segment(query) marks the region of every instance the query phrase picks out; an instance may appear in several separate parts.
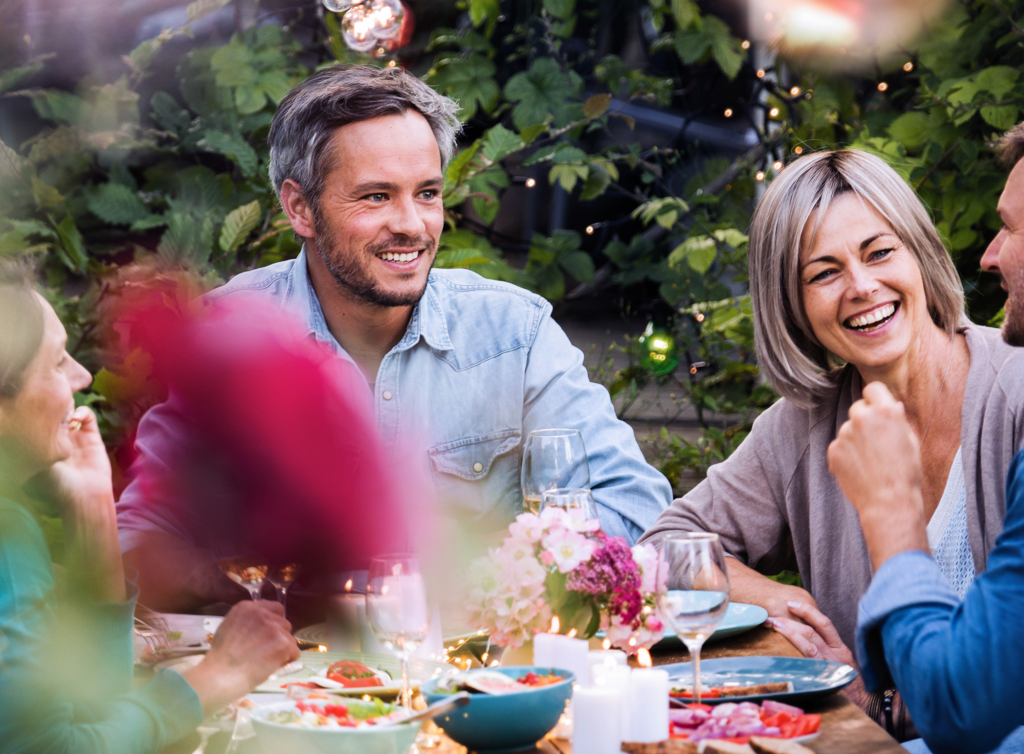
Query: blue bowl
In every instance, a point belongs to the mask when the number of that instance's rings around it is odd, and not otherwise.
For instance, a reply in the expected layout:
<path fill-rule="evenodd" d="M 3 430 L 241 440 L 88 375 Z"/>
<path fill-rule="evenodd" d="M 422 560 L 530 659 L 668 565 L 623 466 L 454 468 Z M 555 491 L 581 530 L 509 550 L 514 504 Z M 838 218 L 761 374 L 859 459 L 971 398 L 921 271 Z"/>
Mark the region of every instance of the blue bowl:
<path fill-rule="evenodd" d="M 500 695 L 474 693 L 466 706 L 435 718 L 434 722 L 451 738 L 471 751 L 494 754 L 531 748 L 555 727 L 571 696 L 574 674 L 565 670 L 532 666 L 512 666 L 508 667 L 487 668 L 517 679 L 531 672 L 541 675 L 559 675 L 565 681 L 524 691 Z M 428 705 L 445 699 L 449 695 L 436 693 L 435 688 L 439 678 L 420 686 Z"/>

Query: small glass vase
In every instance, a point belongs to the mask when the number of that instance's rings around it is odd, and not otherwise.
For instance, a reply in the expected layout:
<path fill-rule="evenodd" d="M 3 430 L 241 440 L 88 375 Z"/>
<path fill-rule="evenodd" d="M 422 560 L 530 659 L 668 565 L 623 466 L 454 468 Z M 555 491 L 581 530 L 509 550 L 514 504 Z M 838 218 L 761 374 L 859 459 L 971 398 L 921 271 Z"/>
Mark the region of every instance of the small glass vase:
<path fill-rule="evenodd" d="M 521 646 L 514 649 L 506 648 L 502 654 L 499 664 L 504 667 L 513 666 L 533 666 L 534 647 L 532 639 L 527 641 Z"/>

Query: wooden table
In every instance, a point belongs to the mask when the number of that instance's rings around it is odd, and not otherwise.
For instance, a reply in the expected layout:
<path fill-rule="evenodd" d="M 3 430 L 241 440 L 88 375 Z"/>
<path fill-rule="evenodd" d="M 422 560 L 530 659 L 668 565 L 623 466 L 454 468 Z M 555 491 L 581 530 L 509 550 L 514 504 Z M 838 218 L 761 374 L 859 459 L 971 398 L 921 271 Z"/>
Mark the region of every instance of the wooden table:
<path fill-rule="evenodd" d="M 821 735 L 805 746 L 820 754 L 905 754 L 905 750 L 880 727 L 868 718 L 860 709 L 841 694 L 835 694 L 820 701 L 803 705 L 805 711 L 822 714 Z M 702 659 L 742 656 L 801 656 L 786 639 L 774 631 L 764 628 L 757 628 L 733 638 L 710 644 L 701 653 Z M 560 739 L 546 739 L 532 751 L 547 754 L 571 754 L 572 748 L 568 741 Z M 652 653 L 655 665 L 661 665 L 689 661 L 689 653 L 681 645 L 678 651 L 663 651 Z M 424 750 L 423 754 L 433 751 L 439 754 L 464 754 L 466 749 L 445 738 L 441 746 L 432 750 Z M 595 643 L 594 648 L 601 648 Z"/>

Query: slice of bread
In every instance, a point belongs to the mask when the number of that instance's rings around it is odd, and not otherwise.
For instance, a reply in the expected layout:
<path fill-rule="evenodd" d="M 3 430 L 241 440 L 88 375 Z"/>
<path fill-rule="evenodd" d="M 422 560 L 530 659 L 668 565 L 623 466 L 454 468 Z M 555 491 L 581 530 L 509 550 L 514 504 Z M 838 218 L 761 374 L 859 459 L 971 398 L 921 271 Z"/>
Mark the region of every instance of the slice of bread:
<path fill-rule="evenodd" d="M 622 751 L 632 754 L 698 754 L 698 749 L 697 745 L 680 739 L 669 739 L 661 742 L 651 743 L 635 743 L 627 742 L 623 743 L 621 747 Z"/>
<path fill-rule="evenodd" d="M 790 740 L 776 738 L 758 737 L 750 737 L 750 745 L 754 752 L 758 754 L 815 754 L 810 749 Z"/>
<path fill-rule="evenodd" d="M 726 687 L 718 690 L 719 697 L 734 697 L 758 695 L 765 695 L 777 693 L 793 692 L 793 685 L 791 682 L 777 682 L 779 683 L 759 684 L 761 685 L 738 687 Z"/>
<path fill-rule="evenodd" d="M 702 754 L 754 754 L 753 749 L 749 746 L 745 744 L 739 744 L 731 742 L 710 739 L 704 741 L 701 750 Z"/>

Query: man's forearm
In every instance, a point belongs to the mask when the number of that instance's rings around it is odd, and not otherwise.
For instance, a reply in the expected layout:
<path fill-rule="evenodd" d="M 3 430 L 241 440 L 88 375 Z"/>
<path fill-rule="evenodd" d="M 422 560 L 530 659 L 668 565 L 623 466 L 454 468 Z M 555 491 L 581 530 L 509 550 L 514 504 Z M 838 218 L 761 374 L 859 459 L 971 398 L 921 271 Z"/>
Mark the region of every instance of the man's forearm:
<path fill-rule="evenodd" d="M 790 613 L 787 603 L 796 600 L 817 607 L 816 603 L 807 591 L 796 586 L 781 584 L 768 578 L 747 566 L 734 557 L 727 557 L 726 562 L 730 580 L 731 601 L 758 605 L 765 608 L 771 617 L 784 617 L 800 620 L 800 618 Z"/>
<path fill-rule="evenodd" d="M 139 602 L 152 609 L 173 612 L 192 610 L 216 602 L 236 602 L 246 596 L 245 590 L 232 582 L 220 571 L 210 551 L 190 544 L 172 535 L 161 532 L 149 532 L 140 536 L 139 545 L 124 554 L 126 566 L 138 572 Z"/>

